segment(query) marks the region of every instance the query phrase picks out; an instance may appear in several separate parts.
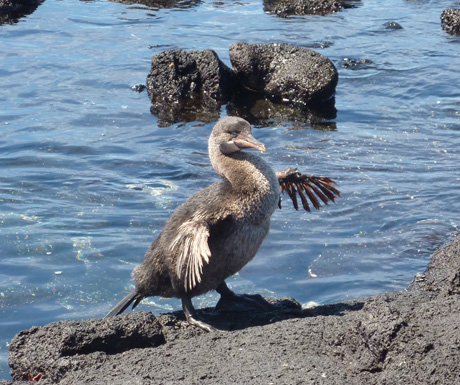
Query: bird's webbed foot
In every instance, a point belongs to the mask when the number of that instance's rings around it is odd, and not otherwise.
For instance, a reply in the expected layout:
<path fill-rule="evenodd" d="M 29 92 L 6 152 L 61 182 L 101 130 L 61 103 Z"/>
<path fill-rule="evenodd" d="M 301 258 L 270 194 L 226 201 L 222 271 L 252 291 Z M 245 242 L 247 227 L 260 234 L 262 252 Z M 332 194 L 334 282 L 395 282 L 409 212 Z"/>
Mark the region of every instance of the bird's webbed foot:
<path fill-rule="evenodd" d="M 182 298 L 182 305 L 183 309 L 187 322 L 191 325 L 198 327 L 207 332 L 217 331 L 217 329 L 200 319 L 201 318 L 197 315 L 192 303 L 191 298 L 187 297 Z"/>
<path fill-rule="evenodd" d="M 273 311 L 277 309 L 277 307 L 266 300 L 259 294 L 251 295 L 246 294 L 238 295 L 229 289 L 226 283 L 222 282 L 216 289 L 216 290 L 221 296 L 215 308 L 215 311 L 247 311 L 252 310 Z"/>

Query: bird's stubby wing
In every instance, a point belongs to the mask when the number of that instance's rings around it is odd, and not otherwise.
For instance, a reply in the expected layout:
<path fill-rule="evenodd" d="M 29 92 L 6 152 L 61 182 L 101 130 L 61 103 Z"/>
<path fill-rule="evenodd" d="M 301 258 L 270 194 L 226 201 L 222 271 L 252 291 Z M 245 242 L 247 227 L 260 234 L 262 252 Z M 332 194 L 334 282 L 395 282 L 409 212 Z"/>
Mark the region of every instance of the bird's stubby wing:
<path fill-rule="evenodd" d="M 209 259 L 211 255 L 208 243 L 209 233 L 210 235 L 208 224 L 205 222 L 195 218 L 192 218 L 179 226 L 176 237 L 171 244 L 170 248 L 177 256 L 176 275 L 184 280 L 184 287 L 186 291 L 191 291 L 197 284 L 201 282 L 201 276 L 204 263 L 209 263 Z M 183 274 L 185 275 L 184 279 Z"/>
<path fill-rule="evenodd" d="M 309 200 L 315 209 L 319 209 L 321 205 L 319 199 L 326 205 L 330 202 L 335 202 L 335 198 L 340 197 L 340 191 L 333 186 L 337 183 L 328 177 L 321 176 L 317 177 L 312 175 L 298 173 L 297 169 L 288 169 L 277 173 L 276 174 L 280 184 L 280 188 L 282 193 L 286 192 L 291 199 L 296 210 L 298 210 L 298 204 L 297 195 L 300 197 L 303 207 L 306 211 L 310 212 Z M 281 209 L 281 202 L 279 206 Z"/>

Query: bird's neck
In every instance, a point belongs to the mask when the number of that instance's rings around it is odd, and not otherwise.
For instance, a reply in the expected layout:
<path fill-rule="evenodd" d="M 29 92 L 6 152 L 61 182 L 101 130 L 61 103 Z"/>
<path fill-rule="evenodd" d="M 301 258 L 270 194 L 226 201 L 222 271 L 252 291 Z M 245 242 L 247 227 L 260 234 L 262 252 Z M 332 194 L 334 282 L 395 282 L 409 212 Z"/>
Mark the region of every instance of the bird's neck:
<path fill-rule="evenodd" d="M 276 175 L 269 165 L 261 158 L 254 154 L 242 152 L 233 153 L 229 155 L 225 155 L 217 151 L 211 158 L 211 162 L 213 167 L 218 174 L 229 181 L 233 189 L 243 192 L 253 193 L 257 191 L 264 193 L 279 189 Z"/>

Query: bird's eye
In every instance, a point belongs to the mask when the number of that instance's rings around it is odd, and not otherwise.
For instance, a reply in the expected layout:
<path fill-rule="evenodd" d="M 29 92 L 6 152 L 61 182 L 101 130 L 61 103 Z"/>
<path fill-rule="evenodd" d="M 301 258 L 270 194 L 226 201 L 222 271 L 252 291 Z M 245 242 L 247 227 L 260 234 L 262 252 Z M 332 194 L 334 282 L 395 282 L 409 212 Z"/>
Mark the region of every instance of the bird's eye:
<path fill-rule="evenodd" d="M 236 138 L 237 137 L 237 133 L 236 132 L 232 132 L 231 134 L 233 138 Z"/>

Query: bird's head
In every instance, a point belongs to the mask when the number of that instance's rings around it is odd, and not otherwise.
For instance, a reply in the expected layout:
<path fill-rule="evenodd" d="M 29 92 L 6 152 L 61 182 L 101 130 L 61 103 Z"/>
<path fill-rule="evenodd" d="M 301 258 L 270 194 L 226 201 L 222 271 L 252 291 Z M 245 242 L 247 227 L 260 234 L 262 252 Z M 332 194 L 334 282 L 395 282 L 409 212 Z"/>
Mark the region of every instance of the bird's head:
<path fill-rule="evenodd" d="M 220 120 L 215 126 L 210 137 L 209 142 L 209 147 L 216 146 L 222 154 L 228 155 L 247 148 L 254 148 L 264 152 L 266 152 L 266 146 L 262 143 L 253 137 L 250 124 L 244 119 L 236 117 L 227 117 L 227 118 Z"/>

